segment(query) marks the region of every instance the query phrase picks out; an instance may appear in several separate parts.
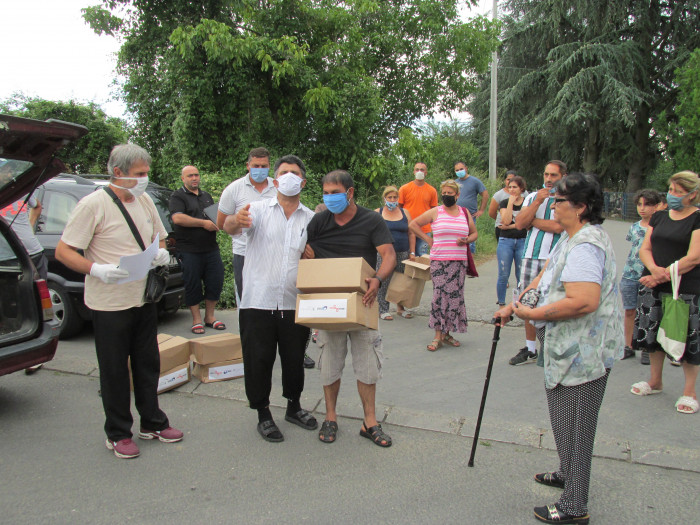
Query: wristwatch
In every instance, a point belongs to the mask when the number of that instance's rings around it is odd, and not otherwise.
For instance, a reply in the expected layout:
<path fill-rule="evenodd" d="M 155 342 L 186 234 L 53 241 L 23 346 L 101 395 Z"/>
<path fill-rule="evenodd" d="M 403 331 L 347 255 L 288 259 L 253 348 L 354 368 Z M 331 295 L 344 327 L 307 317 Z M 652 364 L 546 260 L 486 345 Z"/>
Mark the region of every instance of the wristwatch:
<path fill-rule="evenodd" d="M 384 280 L 377 275 L 375 275 L 374 278 L 376 278 L 380 283 L 380 287 L 384 282 Z"/>
<path fill-rule="evenodd" d="M 415 252 L 410 252 L 410 255 L 416 255 Z"/>

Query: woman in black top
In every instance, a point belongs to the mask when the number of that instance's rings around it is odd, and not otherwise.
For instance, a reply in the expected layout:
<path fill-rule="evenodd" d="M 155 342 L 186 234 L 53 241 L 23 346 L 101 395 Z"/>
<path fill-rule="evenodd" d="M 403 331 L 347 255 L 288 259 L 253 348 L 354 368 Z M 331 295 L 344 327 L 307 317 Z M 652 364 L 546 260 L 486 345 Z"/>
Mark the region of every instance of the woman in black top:
<path fill-rule="evenodd" d="M 497 252 L 498 268 L 497 293 L 497 304 L 504 307 L 507 285 L 513 263 L 515 263 L 515 269 L 516 281 L 520 282 L 520 269 L 527 231 L 515 228 L 515 218 L 519 213 L 523 204 L 526 187 L 524 179 L 519 176 L 514 176 L 508 183 L 506 189 L 510 196 L 499 203 L 502 224 L 499 226 L 500 234 L 498 238 Z"/>
<path fill-rule="evenodd" d="M 408 223 L 412 220 L 408 211 L 398 206 L 398 189 L 394 186 L 387 186 L 384 190 L 382 196 L 385 204 L 376 210 L 383 218 L 392 234 L 397 263 L 395 270 L 404 273 L 404 266 L 403 261 L 407 259 L 415 260 L 415 234 L 408 229 Z M 386 299 L 386 295 L 391 278 L 391 274 L 380 286 L 377 297 L 379 306 L 380 318 L 384 320 L 394 320 L 389 311 L 389 304 Z M 414 315 L 404 309 L 402 305 L 397 305 L 397 314 L 410 320 Z M 382 262 L 381 256 L 378 256 L 377 269 L 381 266 Z"/>
<path fill-rule="evenodd" d="M 697 412 L 699 407 L 695 388 L 700 362 L 700 324 L 698 312 L 698 302 L 700 287 L 700 212 L 695 205 L 700 201 L 700 180 L 695 173 L 688 171 L 675 174 L 669 180 L 669 191 L 667 195 L 668 210 L 658 211 L 651 218 L 639 255 L 646 268 L 639 282 L 644 286 L 640 290 L 632 345 L 650 352 L 651 376 L 648 382 L 642 381 L 633 385 L 631 391 L 634 395 L 647 395 L 662 392 L 662 371 L 664 360 L 664 353 L 656 338 L 662 316 L 661 293 L 671 293 L 669 266 L 677 260 L 681 277 L 679 297 L 689 304 L 690 313 L 685 351 L 681 358 L 685 376 L 685 385 L 683 394 L 675 404 L 678 412 L 690 414 Z"/>

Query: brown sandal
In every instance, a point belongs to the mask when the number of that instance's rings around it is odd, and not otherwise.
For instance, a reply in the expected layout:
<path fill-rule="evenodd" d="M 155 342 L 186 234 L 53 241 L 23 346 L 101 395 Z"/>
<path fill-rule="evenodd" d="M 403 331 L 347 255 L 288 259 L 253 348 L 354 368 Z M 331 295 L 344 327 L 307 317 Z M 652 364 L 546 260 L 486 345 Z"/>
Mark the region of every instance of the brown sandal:
<path fill-rule="evenodd" d="M 441 347 L 442 347 L 442 341 L 438 339 L 434 339 L 431 343 L 427 345 L 427 350 L 434 352 Z"/>

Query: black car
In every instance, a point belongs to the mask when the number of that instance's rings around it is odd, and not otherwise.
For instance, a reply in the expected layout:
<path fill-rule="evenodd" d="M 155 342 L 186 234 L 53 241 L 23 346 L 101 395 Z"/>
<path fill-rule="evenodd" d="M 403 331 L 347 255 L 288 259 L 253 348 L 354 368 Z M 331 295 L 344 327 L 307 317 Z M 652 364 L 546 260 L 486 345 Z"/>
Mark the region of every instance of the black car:
<path fill-rule="evenodd" d="M 40 278 L 25 248 L 8 223 L 0 215 L 0 376 L 50 361 L 54 357 L 58 341 L 59 325 L 54 319 L 47 283 Z M 88 129 L 79 125 L 52 120 L 43 122 L 0 114 L 0 210 L 14 203 L 44 181 L 65 169 L 63 163 L 54 156 L 57 150 L 86 134 Z"/>
<path fill-rule="evenodd" d="M 84 275 L 68 268 L 55 258 L 55 249 L 71 214 L 80 199 L 97 190 L 101 190 L 109 183 L 109 177 L 105 175 L 82 175 L 61 174 L 37 188 L 35 195 L 41 203 L 42 209 L 35 232 L 44 249 L 49 262 L 48 285 L 55 316 L 60 326 L 60 338 L 64 339 L 79 333 L 83 326 L 84 322 L 91 319 L 90 310 L 84 305 Z M 159 304 L 159 313 L 164 314 L 173 313 L 178 310 L 184 299 L 184 284 L 181 267 L 177 259 L 171 255 L 167 287 L 164 295 Z M 151 196 L 170 239 L 173 228 L 168 203 L 172 190 L 150 182 L 146 191 Z"/>

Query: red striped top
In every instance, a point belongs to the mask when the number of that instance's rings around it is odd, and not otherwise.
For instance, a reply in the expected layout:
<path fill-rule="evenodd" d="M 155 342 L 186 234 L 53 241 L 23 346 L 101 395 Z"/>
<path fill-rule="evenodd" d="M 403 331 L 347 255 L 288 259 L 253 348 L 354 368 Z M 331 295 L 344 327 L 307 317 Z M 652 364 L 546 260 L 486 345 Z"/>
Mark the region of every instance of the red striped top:
<path fill-rule="evenodd" d="M 469 228 L 467 218 L 461 208 L 457 208 L 461 212 L 454 218 L 446 212 L 444 206 L 438 206 L 438 214 L 436 219 L 432 222 L 433 238 L 434 242 L 430 251 L 430 258 L 434 260 L 467 260 L 468 256 L 467 253 L 468 245 L 460 246 L 457 245 L 457 239 L 469 236 Z"/>

